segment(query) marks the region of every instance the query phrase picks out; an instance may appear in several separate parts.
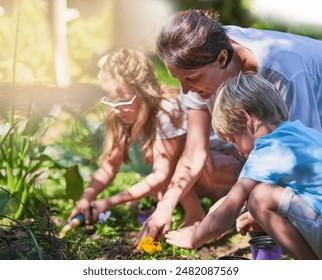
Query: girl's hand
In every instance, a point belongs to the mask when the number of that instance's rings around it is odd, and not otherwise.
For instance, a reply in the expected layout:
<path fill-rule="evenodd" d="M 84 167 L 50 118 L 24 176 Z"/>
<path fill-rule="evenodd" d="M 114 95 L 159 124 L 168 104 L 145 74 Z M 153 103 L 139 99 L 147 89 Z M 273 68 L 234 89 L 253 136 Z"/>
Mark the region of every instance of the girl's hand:
<path fill-rule="evenodd" d="M 68 219 L 68 222 L 79 213 L 83 213 L 85 218 L 85 223 L 88 224 L 92 223 L 92 220 L 90 211 L 90 202 L 89 200 L 85 198 L 81 198 L 77 203 L 75 208 L 72 211 Z"/>
<path fill-rule="evenodd" d="M 108 199 L 98 199 L 100 200 L 95 200 L 91 202 L 92 211 L 92 215 L 93 221 L 97 221 L 99 217 L 99 214 L 108 210 L 110 210 L 109 201 Z"/>

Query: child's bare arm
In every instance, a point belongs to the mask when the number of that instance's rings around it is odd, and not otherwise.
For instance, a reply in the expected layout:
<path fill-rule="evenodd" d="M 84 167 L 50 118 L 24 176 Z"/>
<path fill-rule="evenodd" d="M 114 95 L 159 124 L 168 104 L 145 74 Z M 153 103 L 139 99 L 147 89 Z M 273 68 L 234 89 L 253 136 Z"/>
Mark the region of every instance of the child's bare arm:
<path fill-rule="evenodd" d="M 153 153 L 153 171 L 142 180 L 126 190 L 105 199 L 96 200 L 91 203 L 91 206 L 99 212 L 105 211 L 110 209 L 117 205 L 127 202 L 137 200 L 148 195 L 162 196 L 173 174 L 177 160 L 180 153 L 180 137 L 175 137 L 175 138 L 157 141 L 154 146 Z"/>
<path fill-rule="evenodd" d="M 166 233 L 167 242 L 173 245 L 184 248 L 190 249 L 199 247 L 203 244 L 220 236 L 230 228 L 231 228 L 239 214 L 249 194 L 257 183 L 251 180 L 243 179 L 239 179 L 227 195 L 215 209 L 207 215 L 203 221 L 199 225 L 194 232 L 180 232 L 180 230 Z"/>

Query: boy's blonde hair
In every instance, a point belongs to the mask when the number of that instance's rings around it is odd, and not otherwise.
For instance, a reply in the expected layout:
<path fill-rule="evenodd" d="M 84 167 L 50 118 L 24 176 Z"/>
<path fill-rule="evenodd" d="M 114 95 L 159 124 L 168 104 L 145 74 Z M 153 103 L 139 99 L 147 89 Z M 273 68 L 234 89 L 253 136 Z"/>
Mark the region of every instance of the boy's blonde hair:
<path fill-rule="evenodd" d="M 239 133 L 246 128 L 246 120 L 242 112 L 242 110 L 256 115 L 262 124 L 268 123 L 273 124 L 279 124 L 288 119 L 288 109 L 280 94 L 273 84 L 266 80 L 258 74 L 251 72 L 246 72 L 238 75 L 227 81 L 219 88 L 212 116 L 212 125 L 217 136 L 223 139 L 227 136 L 234 134 Z"/>

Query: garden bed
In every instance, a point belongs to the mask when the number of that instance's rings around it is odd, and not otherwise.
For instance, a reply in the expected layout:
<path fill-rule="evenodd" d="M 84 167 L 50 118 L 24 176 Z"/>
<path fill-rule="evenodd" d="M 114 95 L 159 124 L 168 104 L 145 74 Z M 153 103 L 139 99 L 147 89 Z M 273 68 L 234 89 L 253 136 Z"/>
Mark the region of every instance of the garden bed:
<path fill-rule="evenodd" d="M 138 204 L 118 205 L 112 209 L 111 219 L 107 220 L 105 224 L 96 223 L 92 226 L 80 227 L 72 230 L 63 238 L 58 237 L 59 231 L 63 227 L 75 204 L 73 200 L 65 198 L 65 185 L 59 180 L 54 182 L 46 181 L 43 186 L 48 205 L 38 206 L 36 217 L 17 221 L 8 217 L 0 218 L 0 259 L 4 260 L 23 259 L 76 260 L 149 260 L 153 259 L 160 260 L 215 260 L 227 255 L 242 256 L 251 259 L 251 252 L 248 242 L 251 237 L 238 234 L 234 229 L 222 239 L 204 245 L 196 250 L 187 250 L 178 248 L 161 241 L 163 250 L 150 255 L 145 252 L 133 253 L 135 237 L 142 228 L 137 218 Z M 107 197 L 125 189 L 143 178 L 136 173 L 120 172 L 111 185 L 100 194 L 98 198 Z M 174 211 L 172 225 L 174 229 L 179 227 L 184 217 L 183 209 L 179 205 Z M 201 202 L 206 212 L 211 206 L 209 199 L 202 199 Z M 291 259 L 288 255 L 283 252 L 283 259 Z"/>
<path fill-rule="evenodd" d="M 221 256 L 228 255 L 243 256 L 251 259 L 250 249 L 248 243 L 248 237 L 243 237 L 234 233 L 219 241 L 210 243 L 203 246 L 197 250 L 185 250 L 176 248 L 162 242 L 163 251 L 150 255 L 144 252 L 133 254 L 133 244 L 137 231 L 123 231 L 118 232 L 117 236 L 111 237 L 94 232 L 84 228 L 76 230 L 68 235 L 64 239 L 60 239 L 56 236 L 46 233 L 36 232 L 31 235 L 28 230 L 13 228 L 0 230 L 0 259 L 32 259 L 65 260 L 77 259 L 94 260 L 144 260 L 149 259 L 178 260 L 217 259 Z M 24 227 L 28 228 L 30 223 Z"/>

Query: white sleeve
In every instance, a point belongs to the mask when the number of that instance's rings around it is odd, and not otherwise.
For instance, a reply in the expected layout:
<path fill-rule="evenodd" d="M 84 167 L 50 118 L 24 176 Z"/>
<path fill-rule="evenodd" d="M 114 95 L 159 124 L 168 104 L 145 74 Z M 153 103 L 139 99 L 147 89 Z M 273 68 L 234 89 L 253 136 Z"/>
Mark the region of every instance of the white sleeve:
<path fill-rule="evenodd" d="M 186 94 L 183 94 L 182 90 L 180 90 L 179 99 L 181 104 L 185 105 L 187 108 L 196 109 L 206 109 L 207 107 L 207 101 L 201 98 L 199 94 L 191 91 Z"/>
<path fill-rule="evenodd" d="M 167 112 L 162 111 L 162 110 L 158 113 L 158 117 L 160 122 L 161 127 L 157 127 L 156 138 L 156 140 L 167 139 L 168 139 L 183 135 L 187 133 L 187 111 L 185 106 L 181 105 L 183 113 L 182 120 L 182 124 L 180 127 L 176 127 L 171 121 L 169 114 L 175 117 L 176 116 L 180 117 L 181 111 L 178 110 L 179 108 L 178 100 L 174 101 L 176 102 L 171 102 L 167 100 L 162 100 L 162 105 L 163 109 Z"/>

